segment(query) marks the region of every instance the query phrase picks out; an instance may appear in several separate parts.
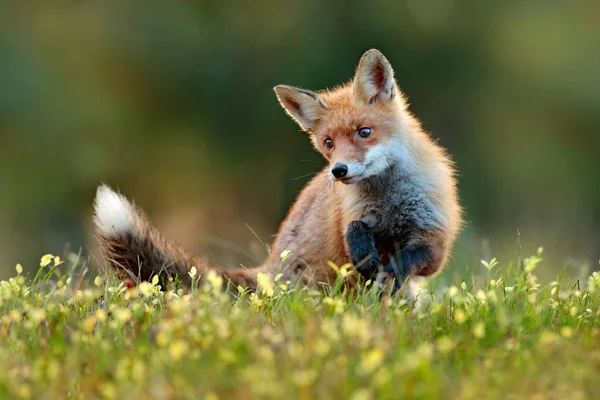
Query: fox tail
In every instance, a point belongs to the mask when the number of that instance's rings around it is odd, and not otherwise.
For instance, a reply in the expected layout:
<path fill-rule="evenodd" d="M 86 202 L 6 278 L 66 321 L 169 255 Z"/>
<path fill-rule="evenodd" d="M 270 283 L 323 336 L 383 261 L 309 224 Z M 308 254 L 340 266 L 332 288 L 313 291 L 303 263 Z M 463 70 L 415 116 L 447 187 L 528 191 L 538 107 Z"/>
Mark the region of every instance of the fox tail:
<path fill-rule="evenodd" d="M 164 237 L 150 222 L 144 211 L 105 184 L 98 187 L 94 205 L 94 222 L 102 250 L 106 259 L 118 276 L 138 282 L 150 280 L 156 275 L 176 276 L 183 286 L 190 287 L 193 281 L 188 272 L 195 266 L 201 281 L 211 269 L 224 278 L 224 285 L 231 284 L 235 289 L 239 286 L 252 290 L 256 290 L 257 280 L 257 274 L 262 268 L 248 269 L 225 269 L 209 266 L 199 258 L 192 256 L 178 245 Z"/>

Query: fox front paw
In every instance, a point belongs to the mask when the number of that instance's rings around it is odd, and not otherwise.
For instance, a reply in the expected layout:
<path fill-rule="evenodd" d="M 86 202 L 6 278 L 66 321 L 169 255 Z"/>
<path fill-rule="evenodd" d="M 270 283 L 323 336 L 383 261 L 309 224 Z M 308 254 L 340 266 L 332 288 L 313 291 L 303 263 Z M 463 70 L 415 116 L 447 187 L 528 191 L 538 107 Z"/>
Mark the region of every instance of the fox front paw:
<path fill-rule="evenodd" d="M 379 263 L 379 256 L 378 251 L 375 245 L 375 240 L 366 223 L 359 221 L 354 221 L 349 224 L 346 235 L 346 239 L 349 251 L 350 258 L 352 262 L 356 267 L 358 272 L 367 279 L 370 279 L 376 271 Z"/>

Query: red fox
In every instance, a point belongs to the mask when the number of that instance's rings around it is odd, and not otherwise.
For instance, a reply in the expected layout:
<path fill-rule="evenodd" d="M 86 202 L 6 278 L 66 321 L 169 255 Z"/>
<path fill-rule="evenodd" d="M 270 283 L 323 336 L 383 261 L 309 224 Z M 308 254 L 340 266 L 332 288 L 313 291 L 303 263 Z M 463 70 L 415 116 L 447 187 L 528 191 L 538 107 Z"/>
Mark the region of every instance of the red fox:
<path fill-rule="evenodd" d="M 391 65 L 379 50 L 371 49 L 362 56 L 353 79 L 345 85 L 329 90 L 318 92 L 282 85 L 274 87 L 277 98 L 285 110 L 309 136 L 315 148 L 328 160 L 328 164 L 302 191 L 280 227 L 268 258 L 260 268 L 229 270 L 207 265 L 163 237 L 151 224 L 143 212 L 124 197 L 104 185 L 99 187 L 95 201 L 95 223 L 101 244 L 112 266 L 142 280 L 147 280 L 156 274 L 177 275 L 185 286 L 192 282 L 187 273 L 194 265 L 201 276 L 213 269 L 233 285 L 256 290 L 258 272 L 270 274 L 282 273 L 285 280 L 309 285 L 330 284 L 336 280 L 336 272 L 328 262 L 338 265 L 353 264 L 359 274 L 368 280 L 382 270 L 395 278 L 395 289 L 413 277 L 431 275 L 441 270 L 446 263 L 461 225 L 461 209 L 459 205 L 453 164 L 445 151 L 423 131 L 418 120 L 409 112 L 406 100 L 396 83 Z M 286 249 L 289 256 L 282 259 L 281 255 Z"/>

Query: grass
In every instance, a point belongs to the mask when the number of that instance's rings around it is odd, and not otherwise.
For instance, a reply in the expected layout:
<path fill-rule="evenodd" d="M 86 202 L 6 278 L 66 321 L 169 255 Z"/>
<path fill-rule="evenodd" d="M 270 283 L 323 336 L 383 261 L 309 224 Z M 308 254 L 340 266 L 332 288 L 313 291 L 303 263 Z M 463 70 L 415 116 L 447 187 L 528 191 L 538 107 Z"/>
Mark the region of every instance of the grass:
<path fill-rule="evenodd" d="M 402 299 L 380 298 L 368 287 L 351 296 L 341 294 L 340 284 L 328 295 L 304 288 L 289 288 L 285 283 L 263 277 L 259 294 L 241 294 L 237 300 L 222 291 L 220 278 L 214 275 L 205 276 L 207 283 L 187 294 L 180 290 L 161 290 L 157 280 L 131 289 L 107 274 L 99 274 L 70 256 L 65 262 L 50 255 L 44 256 L 36 277 L 26 278 L 18 264 L 16 277 L 0 283 L 0 398 L 47 399 L 224 399 L 228 398 L 345 399 L 421 398 L 428 399 L 501 399 L 598 398 L 600 362 L 600 275 L 596 273 L 581 282 L 559 277 L 547 286 L 539 286 L 533 273 L 541 260 L 541 252 L 514 266 L 486 262 L 487 276 L 466 279 L 444 288 L 434 282 L 421 294 L 419 306 Z"/>

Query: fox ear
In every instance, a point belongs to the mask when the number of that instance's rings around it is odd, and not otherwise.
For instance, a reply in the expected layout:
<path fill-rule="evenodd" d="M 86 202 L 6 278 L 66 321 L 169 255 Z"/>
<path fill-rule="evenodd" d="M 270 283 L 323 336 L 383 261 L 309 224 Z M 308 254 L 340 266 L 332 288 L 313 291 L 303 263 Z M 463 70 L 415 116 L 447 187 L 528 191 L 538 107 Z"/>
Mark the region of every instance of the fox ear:
<path fill-rule="evenodd" d="M 367 104 L 371 104 L 377 101 L 388 101 L 394 98 L 397 90 L 394 79 L 394 73 L 390 63 L 381 52 L 375 49 L 371 49 L 364 53 L 357 68 L 353 82 L 353 96 L 358 100 Z"/>
<path fill-rule="evenodd" d="M 327 108 L 321 101 L 318 94 L 312 91 L 285 85 L 278 85 L 273 88 L 280 103 L 285 110 L 300 126 L 303 129 L 310 132 L 314 127 L 317 121 L 327 112 Z"/>

